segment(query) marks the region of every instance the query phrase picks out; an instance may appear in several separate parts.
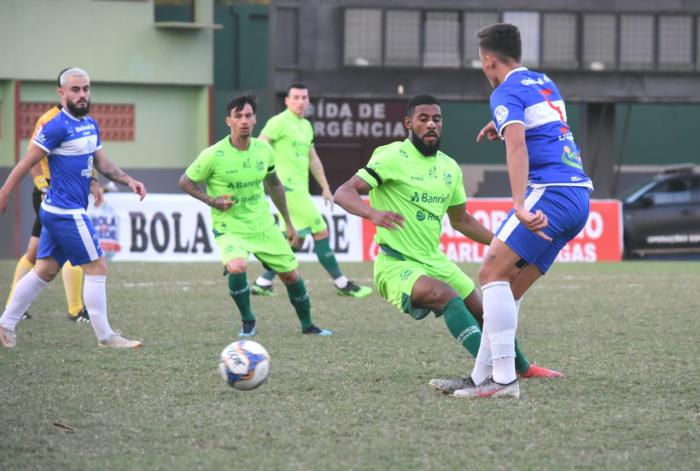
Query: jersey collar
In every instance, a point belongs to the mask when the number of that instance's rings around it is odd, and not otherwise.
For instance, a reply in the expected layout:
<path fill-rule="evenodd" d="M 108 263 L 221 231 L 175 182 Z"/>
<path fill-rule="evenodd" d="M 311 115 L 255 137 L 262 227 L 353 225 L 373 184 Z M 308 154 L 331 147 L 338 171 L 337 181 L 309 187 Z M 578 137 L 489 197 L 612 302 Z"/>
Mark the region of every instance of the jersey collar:
<path fill-rule="evenodd" d="M 303 115 L 301 118 L 299 117 L 290 110 L 289 109 L 285 109 L 284 113 L 286 114 L 287 118 L 288 119 L 292 119 L 295 121 L 300 121 L 304 119 Z"/>
<path fill-rule="evenodd" d="M 522 66 L 511 70 L 505 77 L 503 81 L 504 82 L 513 74 L 517 72 L 527 71 L 528 70 L 526 67 Z"/>

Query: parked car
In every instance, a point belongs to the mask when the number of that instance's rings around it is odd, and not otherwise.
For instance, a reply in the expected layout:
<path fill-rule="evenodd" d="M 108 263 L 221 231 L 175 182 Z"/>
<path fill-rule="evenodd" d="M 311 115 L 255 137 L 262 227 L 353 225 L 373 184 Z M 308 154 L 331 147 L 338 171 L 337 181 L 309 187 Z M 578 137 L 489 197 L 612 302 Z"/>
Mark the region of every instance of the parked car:
<path fill-rule="evenodd" d="M 624 252 L 625 258 L 644 257 L 649 255 L 666 254 L 683 254 L 700 253 L 700 174 L 693 165 L 672 166 L 639 185 L 620 198 L 623 203 Z"/>

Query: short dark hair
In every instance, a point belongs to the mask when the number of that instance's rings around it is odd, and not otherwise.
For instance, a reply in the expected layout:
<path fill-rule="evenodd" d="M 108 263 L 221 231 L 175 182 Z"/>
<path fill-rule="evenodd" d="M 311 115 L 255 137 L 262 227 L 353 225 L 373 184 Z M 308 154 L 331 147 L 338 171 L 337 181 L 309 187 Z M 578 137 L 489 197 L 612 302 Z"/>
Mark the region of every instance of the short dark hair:
<path fill-rule="evenodd" d="M 290 84 L 287 89 L 287 96 L 289 96 L 289 92 L 294 88 L 295 89 L 301 89 L 308 90 L 308 87 L 304 84 L 300 82 L 296 82 L 291 84 Z"/>
<path fill-rule="evenodd" d="M 246 94 L 237 96 L 231 99 L 227 105 L 226 110 L 226 116 L 230 116 L 231 110 L 241 111 L 246 104 L 250 104 L 254 115 L 257 110 L 257 97 L 252 94 Z"/>
<path fill-rule="evenodd" d="M 504 62 L 509 62 L 509 59 L 520 62 L 522 51 L 522 45 L 520 32 L 516 25 L 504 23 L 498 23 L 483 28 L 478 34 L 480 48 L 495 54 Z"/>
<path fill-rule="evenodd" d="M 441 105 L 438 99 L 431 95 L 424 94 L 422 95 L 418 95 L 410 99 L 407 106 L 406 116 L 411 117 L 416 107 L 420 105 L 434 105 L 441 106 Z"/>

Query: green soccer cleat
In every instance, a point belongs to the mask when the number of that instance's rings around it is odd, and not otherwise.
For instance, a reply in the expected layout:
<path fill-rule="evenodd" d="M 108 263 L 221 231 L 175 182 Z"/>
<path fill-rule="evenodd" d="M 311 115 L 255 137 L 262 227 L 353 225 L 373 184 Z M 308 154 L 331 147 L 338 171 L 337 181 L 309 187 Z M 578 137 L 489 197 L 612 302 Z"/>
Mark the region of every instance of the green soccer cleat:
<path fill-rule="evenodd" d="M 343 288 L 336 288 L 338 296 L 349 296 L 357 298 L 362 298 L 368 296 L 372 293 L 372 288 L 366 286 L 362 286 L 358 285 L 351 281 L 348 281 L 347 285 Z"/>
<path fill-rule="evenodd" d="M 249 289 L 252 295 L 260 296 L 275 297 L 276 295 L 273 290 L 272 285 L 268 286 L 261 286 L 256 283 Z"/>

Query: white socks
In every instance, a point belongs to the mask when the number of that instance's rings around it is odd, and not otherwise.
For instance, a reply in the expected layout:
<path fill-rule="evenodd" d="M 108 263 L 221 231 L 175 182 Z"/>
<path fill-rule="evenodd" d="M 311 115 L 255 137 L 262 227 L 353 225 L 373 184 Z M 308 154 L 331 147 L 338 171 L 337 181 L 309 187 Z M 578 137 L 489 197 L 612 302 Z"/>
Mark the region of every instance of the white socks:
<path fill-rule="evenodd" d="M 335 285 L 338 289 L 343 289 L 347 287 L 348 281 L 349 281 L 347 277 L 343 275 L 341 275 L 341 276 L 333 280 L 333 281 Z"/>
<path fill-rule="evenodd" d="M 102 275 L 86 275 L 84 283 L 84 295 L 83 293 L 85 307 L 89 314 L 91 325 L 99 341 L 103 341 L 109 339 L 113 334 L 107 318 L 106 285 L 106 276 Z"/>
<path fill-rule="evenodd" d="M 35 270 L 32 269 L 20 279 L 16 285 L 12 298 L 6 308 L 0 319 L 0 324 L 3 328 L 14 331 L 22 317 L 38 294 L 49 284 L 43 280 L 36 274 Z"/>
<path fill-rule="evenodd" d="M 493 365 L 493 380 L 504 385 L 510 383 L 516 379 L 515 362 L 515 347 L 514 343 L 517 326 L 517 307 L 509 283 L 505 281 L 495 281 L 482 286 L 484 311 L 484 329 L 489 340 Z"/>
<path fill-rule="evenodd" d="M 478 385 L 482 383 L 486 378 L 492 374 L 493 365 L 492 363 L 490 342 L 489 337 L 484 324 L 484 328 L 482 331 L 480 345 L 471 377 L 475 384 Z"/>
<path fill-rule="evenodd" d="M 262 287 L 267 287 L 272 286 L 273 283 L 272 280 L 269 280 L 261 276 L 260 276 L 255 280 L 255 284 L 256 284 Z"/>

